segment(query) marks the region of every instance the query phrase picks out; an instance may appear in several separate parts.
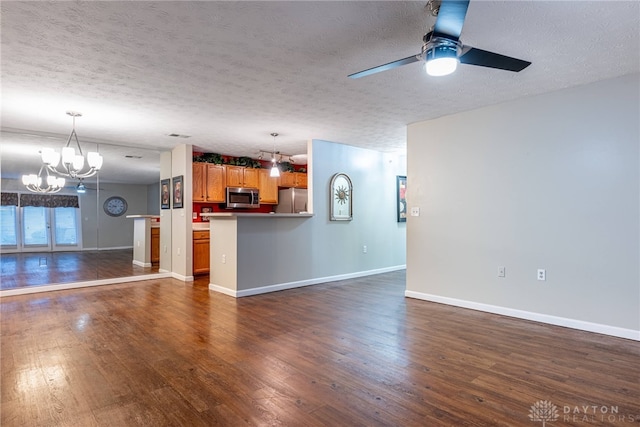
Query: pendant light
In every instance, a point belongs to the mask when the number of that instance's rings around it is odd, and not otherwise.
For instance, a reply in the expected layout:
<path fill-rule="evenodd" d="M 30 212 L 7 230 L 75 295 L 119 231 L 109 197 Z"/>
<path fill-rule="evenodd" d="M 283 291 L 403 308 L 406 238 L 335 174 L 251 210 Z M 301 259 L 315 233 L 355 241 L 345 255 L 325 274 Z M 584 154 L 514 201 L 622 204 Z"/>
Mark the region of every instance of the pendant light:
<path fill-rule="evenodd" d="M 273 151 L 271 160 L 272 164 L 271 170 L 270 173 L 270 177 L 278 177 L 280 176 L 280 172 L 278 166 L 277 167 L 276 156 L 277 152 L 276 151 L 275 141 L 276 137 L 280 134 L 276 133 L 271 133 L 271 135 L 274 139 L 273 146 Z"/>
<path fill-rule="evenodd" d="M 75 119 L 82 116 L 80 112 L 68 111 L 65 113 L 73 118 L 73 126 L 65 147 L 63 147 L 60 153 L 50 148 L 45 148 L 41 150 L 41 157 L 42 161 L 49 171 L 59 175 L 76 179 L 90 177 L 94 175 L 102 168 L 103 158 L 98 152 L 87 152 L 87 159 L 88 169 L 84 171 L 85 163 L 85 159 L 75 129 Z M 78 150 L 78 154 L 76 154 L 74 147 L 70 146 L 72 139 L 75 139 L 76 146 Z"/>

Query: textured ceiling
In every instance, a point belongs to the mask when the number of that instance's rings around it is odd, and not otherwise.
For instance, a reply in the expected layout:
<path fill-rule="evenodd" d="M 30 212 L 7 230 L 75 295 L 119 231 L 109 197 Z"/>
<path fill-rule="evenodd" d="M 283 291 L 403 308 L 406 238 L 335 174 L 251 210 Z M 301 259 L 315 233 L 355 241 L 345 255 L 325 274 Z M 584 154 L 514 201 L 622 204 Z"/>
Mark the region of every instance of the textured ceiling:
<path fill-rule="evenodd" d="M 521 74 L 464 65 L 453 75 L 442 78 L 427 77 L 419 63 L 355 80 L 346 78 L 348 74 L 420 52 L 422 36 L 434 22 L 423 2 L 352 1 L 348 2 L 202 2 L 142 1 L 57 2 L 3 1 L 1 7 L 2 142 L 29 145 L 29 134 L 68 135 L 72 122 L 64 112 L 71 109 L 84 113 L 75 126 L 82 140 L 163 150 L 185 142 L 212 152 L 246 156 L 274 146 L 270 133 L 278 131 L 277 148 L 288 155 L 305 152 L 307 139 L 316 138 L 384 151 L 404 150 L 407 124 L 518 98 L 640 71 L 640 4 L 635 1 L 471 1 L 461 38 L 464 44 L 533 61 Z M 169 137 L 170 133 L 189 135 L 188 140 Z M 3 174 L 12 167 L 3 162 Z"/>

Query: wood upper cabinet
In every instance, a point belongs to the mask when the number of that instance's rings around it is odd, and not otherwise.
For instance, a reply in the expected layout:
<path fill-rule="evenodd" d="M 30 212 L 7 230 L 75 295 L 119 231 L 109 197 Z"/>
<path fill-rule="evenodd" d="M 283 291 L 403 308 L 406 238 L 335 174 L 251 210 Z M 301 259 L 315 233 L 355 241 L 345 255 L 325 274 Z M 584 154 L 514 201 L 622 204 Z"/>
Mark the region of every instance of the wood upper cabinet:
<path fill-rule="evenodd" d="M 270 169 L 255 169 L 259 171 L 259 182 L 260 204 L 278 204 L 278 178 L 274 178 L 270 177 Z"/>
<path fill-rule="evenodd" d="M 280 172 L 279 182 L 279 186 L 284 187 L 295 187 L 295 176 L 293 172 L 282 172 L 281 174 Z"/>
<path fill-rule="evenodd" d="M 193 275 L 210 273 L 210 246 L 209 231 L 201 230 L 193 231 Z"/>
<path fill-rule="evenodd" d="M 226 196 L 226 170 L 225 165 L 207 164 L 206 197 L 206 202 L 214 202 L 221 203 L 225 202 Z"/>
<path fill-rule="evenodd" d="M 300 172 L 282 172 L 280 175 L 279 186 L 283 187 L 292 188 L 307 188 L 307 174 Z"/>
<path fill-rule="evenodd" d="M 295 187 L 300 188 L 307 188 L 307 176 L 309 176 L 305 173 L 300 172 L 296 172 L 294 173 L 295 177 Z"/>
<path fill-rule="evenodd" d="M 224 203 L 226 195 L 225 193 L 226 183 L 226 170 L 224 166 L 208 163 L 193 163 L 193 202 L 203 202 Z"/>
<path fill-rule="evenodd" d="M 207 191 L 207 184 L 206 180 L 207 164 L 205 163 L 192 163 L 192 169 L 193 173 L 192 175 L 193 185 L 192 183 L 193 191 L 193 202 L 202 202 L 206 201 Z"/>
<path fill-rule="evenodd" d="M 248 168 L 240 166 L 226 165 L 226 185 L 230 187 L 241 187 L 258 188 L 259 184 L 259 169 Z"/>

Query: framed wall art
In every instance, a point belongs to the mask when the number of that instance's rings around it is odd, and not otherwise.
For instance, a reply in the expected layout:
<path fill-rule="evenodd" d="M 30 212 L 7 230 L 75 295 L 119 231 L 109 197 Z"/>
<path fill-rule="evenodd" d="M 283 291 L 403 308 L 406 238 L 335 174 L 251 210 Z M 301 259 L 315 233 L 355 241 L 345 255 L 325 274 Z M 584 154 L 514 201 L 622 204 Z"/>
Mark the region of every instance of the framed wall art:
<path fill-rule="evenodd" d="M 179 208 L 183 208 L 183 176 L 181 175 L 172 178 L 173 200 L 173 208 L 175 209 Z"/>
<path fill-rule="evenodd" d="M 160 183 L 160 193 L 161 205 L 161 209 L 170 209 L 170 179 L 163 179 Z"/>
<path fill-rule="evenodd" d="M 331 178 L 330 187 L 330 221 L 348 221 L 352 220 L 352 205 L 353 189 L 351 180 L 345 173 L 337 173 Z"/>
<path fill-rule="evenodd" d="M 397 190 L 397 222 L 406 222 L 407 214 L 406 189 L 407 189 L 407 180 L 406 176 L 396 176 Z"/>

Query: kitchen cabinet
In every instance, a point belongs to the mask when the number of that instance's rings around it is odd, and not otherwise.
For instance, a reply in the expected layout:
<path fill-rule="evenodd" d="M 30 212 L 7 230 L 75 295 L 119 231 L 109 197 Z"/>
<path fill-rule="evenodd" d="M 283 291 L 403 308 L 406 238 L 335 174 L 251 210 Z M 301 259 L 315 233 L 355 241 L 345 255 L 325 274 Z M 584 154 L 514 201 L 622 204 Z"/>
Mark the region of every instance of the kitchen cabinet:
<path fill-rule="evenodd" d="M 151 264 L 155 264 L 159 263 L 160 259 L 160 227 L 151 227 Z"/>
<path fill-rule="evenodd" d="M 250 168 L 240 166 L 226 165 L 226 185 L 229 187 L 237 187 L 258 188 L 259 182 L 259 173 L 260 169 Z"/>
<path fill-rule="evenodd" d="M 294 172 L 295 178 L 295 187 L 298 188 L 307 188 L 307 176 L 309 176 L 305 173 L 299 172 Z"/>
<path fill-rule="evenodd" d="M 198 230 L 193 232 L 193 274 L 196 275 L 209 273 L 210 267 L 210 245 L 209 230 Z"/>
<path fill-rule="evenodd" d="M 207 190 L 206 195 L 207 193 L 206 202 L 214 202 L 221 203 L 225 202 L 226 196 L 226 170 L 225 165 L 207 164 L 207 178 L 206 182 Z"/>
<path fill-rule="evenodd" d="M 196 163 L 193 163 L 193 202 L 200 202 L 223 203 L 225 200 L 226 176 L 226 169 L 224 165 L 220 165 L 208 163 Z"/>
<path fill-rule="evenodd" d="M 193 201 L 195 202 L 202 202 L 206 201 L 206 163 L 192 163 L 192 173 Z"/>
<path fill-rule="evenodd" d="M 293 172 L 282 172 L 281 174 L 280 172 L 279 182 L 279 186 L 288 188 L 291 187 L 295 187 L 295 176 Z"/>
<path fill-rule="evenodd" d="M 282 172 L 280 175 L 279 186 L 289 188 L 307 188 L 307 174 L 300 172 Z"/>
<path fill-rule="evenodd" d="M 270 169 L 259 169 L 259 186 L 258 186 L 260 197 L 260 204 L 278 204 L 278 178 L 270 177 Z"/>

